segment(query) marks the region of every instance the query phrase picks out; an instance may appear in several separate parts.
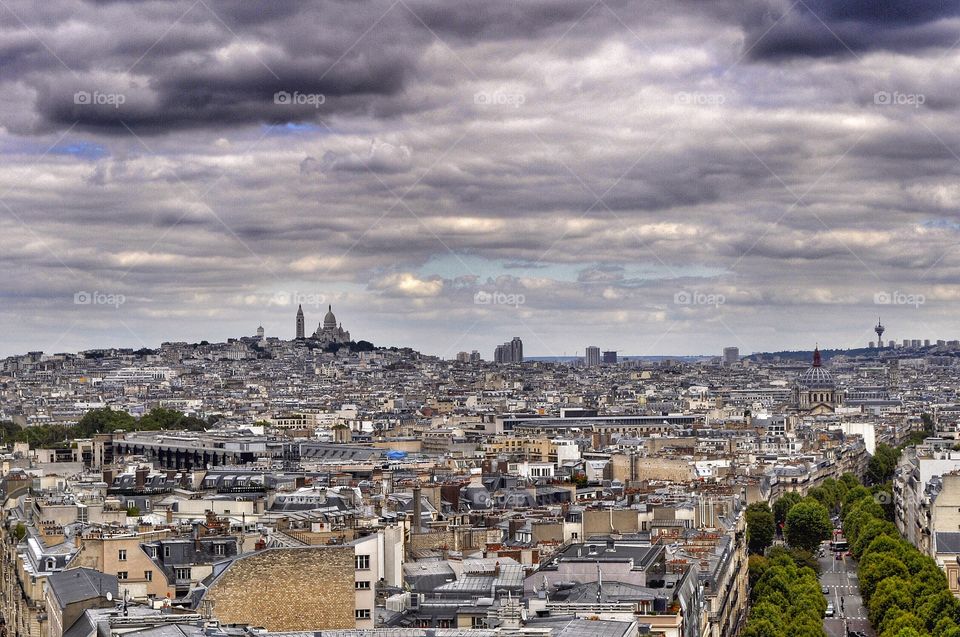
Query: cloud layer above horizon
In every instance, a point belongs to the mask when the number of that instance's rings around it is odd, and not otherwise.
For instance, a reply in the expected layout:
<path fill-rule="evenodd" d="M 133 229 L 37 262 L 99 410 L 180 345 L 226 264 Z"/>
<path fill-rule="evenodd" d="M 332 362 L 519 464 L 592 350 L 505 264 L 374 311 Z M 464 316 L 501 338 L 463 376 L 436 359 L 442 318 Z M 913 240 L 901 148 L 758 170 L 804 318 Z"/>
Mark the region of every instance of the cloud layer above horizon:
<path fill-rule="evenodd" d="M 960 2 L 780 0 L 646 2 L 541 0 L 452 3 L 433 0 L 276 2 L 8 0 L 0 5 L 0 252 L 6 275 L 0 287 L 4 355 L 38 349 L 48 352 L 249 335 L 262 323 L 269 335 L 292 338 L 297 304 L 315 326 L 330 304 L 354 337 L 444 355 L 478 348 L 488 359 L 496 344 L 520 335 L 529 354 L 576 354 L 589 344 L 632 354 L 718 353 L 727 344 L 750 350 L 865 346 L 880 315 L 889 338 L 960 338 L 954 317 L 960 307 L 960 128 Z"/>

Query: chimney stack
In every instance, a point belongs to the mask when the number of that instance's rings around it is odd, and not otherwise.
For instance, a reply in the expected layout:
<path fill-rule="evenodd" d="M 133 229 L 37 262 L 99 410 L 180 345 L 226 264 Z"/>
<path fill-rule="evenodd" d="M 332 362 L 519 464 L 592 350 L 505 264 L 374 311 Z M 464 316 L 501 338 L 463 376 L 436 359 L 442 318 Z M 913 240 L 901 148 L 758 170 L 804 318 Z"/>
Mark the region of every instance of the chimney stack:
<path fill-rule="evenodd" d="M 420 532 L 422 521 L 422 510 L 421 487 L 418 479 L 413 488 L 413 520 L 411 526 L 411 532 Z"/>

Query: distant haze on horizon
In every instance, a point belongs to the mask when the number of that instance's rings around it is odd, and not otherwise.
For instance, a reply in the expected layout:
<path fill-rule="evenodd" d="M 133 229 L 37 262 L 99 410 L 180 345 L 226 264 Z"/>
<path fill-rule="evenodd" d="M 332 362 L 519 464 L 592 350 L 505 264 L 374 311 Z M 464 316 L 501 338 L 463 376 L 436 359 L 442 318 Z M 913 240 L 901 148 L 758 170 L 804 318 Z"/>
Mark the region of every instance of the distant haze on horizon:
<path fill-rule="evenodd" d="M 581 355 L 588 344 L 638 355 L 718 355 L 726 345 L 743 352 L 866 347 L 879 316 L 889 339 L 960 339 L 959 185 L 960 2 L 835 3 L 824 0 L 738 0 L 657 2 L 536 0 L 452 4 L 435 0 L 255 4 L 241 1 L 144 3 L 8 0 L 0 35 L 0 255 L 6 276 L 0 286 L 1 355 L 114 347 L 155 348 L 163 341 L 215 342 L 256 332 L 290 340 L 299 303 L 311 333 L 330 305 L 352 337 L 450 358 L 463 349 L 490 359 L 497 344 L 519 335 L 529 356 Z"/>

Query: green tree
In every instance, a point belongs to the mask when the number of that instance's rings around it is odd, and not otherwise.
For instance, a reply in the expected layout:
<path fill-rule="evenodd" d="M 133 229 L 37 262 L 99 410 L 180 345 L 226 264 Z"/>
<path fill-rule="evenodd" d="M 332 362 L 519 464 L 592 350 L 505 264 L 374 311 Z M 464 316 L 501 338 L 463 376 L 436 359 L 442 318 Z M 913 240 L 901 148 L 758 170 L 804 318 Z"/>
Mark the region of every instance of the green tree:
<path fill-rule="evenodd" d="M 98 433 L 109 433 L 120 429 L 131 430 L 135 428 L 136 421 L 128 412 L 106 408 L 88 410 L 81 418 L 75 428 L 76 437 L 89 437 Z"/>
<path fill-rule="evenodd" d="M 867 481 L 871 484 L 878 484 L 886 482 L 892 478 L 899 456 L 899 452 L 885 443 L 877 443 L 875 452 L 868 462 L 866 477 Z"/>
<path fill-rule="evenodd" d="M 784 533 L 787 542 L 790 546 L 812 552 L 817 549 L 821 542 L 829 539 L 833 528 L 828 509 L 814 499 L 806 499 L 792 506 L 787 515 Z"/>
<path fill-rule="evenodd" d="M 184 414 L 176 410 L 160 407 L 156 407 L 146 414 L 142 416 L 137 424 L 138 428 L 145 431 L 179 429 L 179 425 L 184 418 Z"/>
<path fill-rule="evenodd" d="M 757 502 L 749 505 L 746 510 L 745 514 L 749 552 L 755 554 L 761 554 L 772 545 L 775 532 L 774 516 L 767 502 Z"/>
<path fill-rule="evenodd" d="M 886 535 L 894 539 L 899 539 L 899 533 L 895 525 L 885 520 L 873 518 L 872 521 L 866 523 L 861 529 L 856 539 L 851 545 L 851 550 L 855 557 L 860 558 L 863 554 L 866 548 L 878 537 L 882 535 Z"/>
<path fill-rule="evenodd" d="M 769 561 L 761 555 L 750 555 L 748 559 L 748 576 L 749 584 L 752 591 L 759 580 L 770 566 Z"/>
<path fill-rule="evenodd" d="M 794 492 L 788 492 L 775 501 L 773 507 L 775 522 L 778 526 L 784 524 L 790 508 L 802 500 L 802 496 Z"/>
<path fill-rule="evenodd" d="M 913 608 L 914 602 L 913 598 L 909 591 L 908 582 L 902 578 L 894 576 L 883 580 L 878 584 L 875 592 L 870 601 L 868 612 L 871 623 L 875 626 L 879 625 L 888 611 L 893 608 L 897 608 L 903 611 L 909 611 Z"/>
<path fill-rule="evenodd" d="M 892 577 L 899 577 L 905 580 L 910 580 L 910 573 L 902 561 L 891 555 L 884 553 L 866 555 L 861 561 L 858 569 L 860 590 L 869 607 L 869 601 L 878 584 L 883 580 Z"/>

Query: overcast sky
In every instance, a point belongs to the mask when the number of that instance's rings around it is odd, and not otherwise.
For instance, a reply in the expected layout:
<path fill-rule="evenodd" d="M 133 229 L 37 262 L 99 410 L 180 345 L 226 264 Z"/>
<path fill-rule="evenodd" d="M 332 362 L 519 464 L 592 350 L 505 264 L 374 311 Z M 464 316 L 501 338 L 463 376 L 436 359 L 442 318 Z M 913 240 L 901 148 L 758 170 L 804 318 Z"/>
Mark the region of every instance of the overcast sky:
<path fill-rule="evenodd" d="M 302 303 L 311 332 L 330 305 L 354 338 L 442 355 L 476 349 L 489 359 L 496 344 L 520 335 L 528 355 L 576 354 L 589 344 L 630 354 L 712 354 L 731 344 L 744 351 L 866 345 L 879 314 L 890 338 L 960 338 L 960 214 L 960 45 L 960 1 L 733 0 L 650 2 L 619 0 L 344 0 L 337 2 L 3 0 L 0 4 L 0 322 L 3 354 L 110 346 L 155 347 L 161 342 L 252 335 L 260 323 L 272 337 L 293 338 L 296 305 Z"/>

